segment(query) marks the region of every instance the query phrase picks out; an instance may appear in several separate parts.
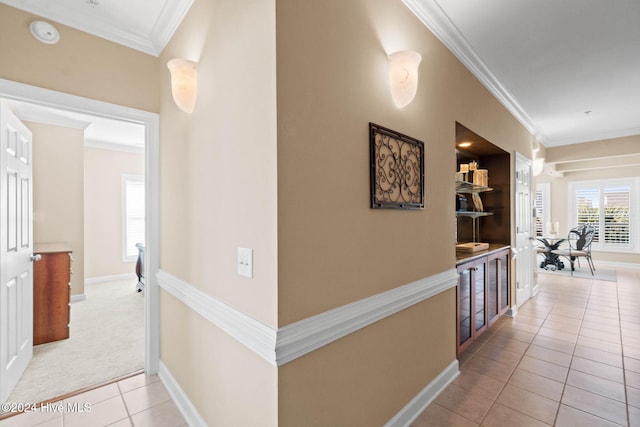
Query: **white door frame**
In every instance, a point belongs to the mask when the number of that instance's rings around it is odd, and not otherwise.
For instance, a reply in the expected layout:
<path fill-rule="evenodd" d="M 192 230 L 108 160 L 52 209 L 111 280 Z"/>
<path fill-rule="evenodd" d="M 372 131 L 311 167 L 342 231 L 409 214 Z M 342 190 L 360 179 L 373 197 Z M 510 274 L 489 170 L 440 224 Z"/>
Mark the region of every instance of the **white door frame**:
<path fill-rule="evenodd" d="M 159 202 L 159 118 L 158 114 L 51 90 L 7 80 L 0 78 L 0 98 L 10 99 L 56 108 L 145 125 L 145 194 L 146 212 L 145 273 L 145 372 L 150 375 L 158 373 L 160 352 L 160 332 L 159 289 L 156 278 L 159 267 L 159 237 L 160 233 Z"/>
<path fill-rule="evenodd" d="M 533 226 L 533 199 L 535 191 L 532 187 L 532 161 L 516 151 L 515 153 L 514 160 L 514 174 L 513 178 L 514 184 L 514 195 L 515 233 L 514 246 L 519 250 L 516 261 L 516 272 L 515 276 L 516 282 L 515 292 L 516 296 L 515 301 L 516 305 L 515 312 L 525 302 L 531 297 L 537 294 L 538 290 L 533 275 L 535 264 L 535 260 L 532 254 L 532 242 L 533 238 L 532 233 L 536 232 Z M 518 197 L 517 193 L 519 189 L 518 180 L 523 182 L 525 187 L 527 187 L 529 195 L 526 206 L 518 206 Z M 527 240 L 524 244 L 525 251 L 522 251 L 518 240 L 519 228 L 528 229 L 529 235 Z M 518 291 L 518 284 L 520 280 L 524 280 L 529 283 L 525 290 Z M 518 176 L 519 172 L 519 165 L 528 169 L 523 176 Z"/>

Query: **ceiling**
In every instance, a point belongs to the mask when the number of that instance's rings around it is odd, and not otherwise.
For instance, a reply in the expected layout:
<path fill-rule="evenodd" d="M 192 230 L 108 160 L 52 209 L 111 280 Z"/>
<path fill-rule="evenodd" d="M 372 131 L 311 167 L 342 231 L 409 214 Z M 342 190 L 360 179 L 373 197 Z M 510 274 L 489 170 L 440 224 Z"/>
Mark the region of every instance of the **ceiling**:
<path fill-rule="evenodd" d="M 640 0 L 573 0 L 551 1 L 527 0 L 402 0 L 441 41 L 448 47 L 542 144 L 548 147 L 640 134 L 640 10 Z"/>
<path fill-rule="evenodd" d="M 194 0 L 0 0 L 0 2 L 25 11 L 68 26 L 155 56 L 160 54 L 170 39 L 191 6 Z"/>
<path fill-rule="evenodd" d="M 15 100 L 11 100 L 10 103 L 13 111 L 21 120 L 54 125 L 84 130 L 85 146 L 129 152 L 144 152 L 145 142 L 145 126 L 139 123 L 134 123 L 75 112 L 61 110 L 53 108 Z"/>
<path fill-rule="evenodd" d="M 548 147 L 640 134 L 640 24 L 640 0 L 572 0 L 552 1 L 526 0 L 402 0 L 422 21 L 542 144 Z M 193 0 L 0 0 L 3 3 L 155 56 L 159 55 L 192 4 Z"/>
<path fill-rule="evenodd" d="M 94 35 L 157 57 L 162 51 L 192 4 L 193 0 L 0 0 L 0 2 L 47 19 Z M 16 101 L 11 101 L 12 108 L 18 117 L 23 120 L 81 129 L 85 131 L 85 145 L 89 146 L 123 151 L 144 152 L 145 130 L 143 125 L 73 112 L 58 110 L 48 107 Z"/>

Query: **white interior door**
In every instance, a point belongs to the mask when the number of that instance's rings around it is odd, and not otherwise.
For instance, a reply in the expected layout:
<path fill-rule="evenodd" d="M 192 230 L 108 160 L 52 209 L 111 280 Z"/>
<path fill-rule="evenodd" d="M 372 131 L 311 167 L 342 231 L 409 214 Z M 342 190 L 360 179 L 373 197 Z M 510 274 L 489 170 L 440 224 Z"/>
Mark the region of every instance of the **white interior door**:
<path fill-rule="evenodd" d="M 532 239 L 535 233 L 533 226 L 532 180 L 531 161 L 520 154 L 516 152 L 515 161 L 515 210 L 516 242 L 517 256 L 515 264 L 516 288 L 516 305 L 519 307 L 534 294 L 533 289 L 533 273 L 534 259 Z"/>
<path fill-rule="evenodd" d="M 31 133 L 26 127 L 13 113 L 7 100 L 0 100 L 0 206 L 1 220 L 0 229 L 0 383 L 0 401 L 5 402 L 31 359 L 33 350 L 33 271 L 32 256 L 33 252 L 32 219 L 32 142 Z"/>

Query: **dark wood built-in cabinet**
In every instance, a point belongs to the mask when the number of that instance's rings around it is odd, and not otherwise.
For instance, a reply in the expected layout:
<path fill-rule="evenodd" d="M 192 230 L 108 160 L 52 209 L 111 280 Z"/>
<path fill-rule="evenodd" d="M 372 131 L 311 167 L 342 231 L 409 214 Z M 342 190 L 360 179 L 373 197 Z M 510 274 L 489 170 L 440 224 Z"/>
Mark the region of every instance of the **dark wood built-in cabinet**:
<path fill-rule="evenodd" d="M 458 277 L 457 298 L 458 314 L 457 337 L 457 353 L 461 352 L 508 310 L 509 306 L 509 246 L 491 245 L 489 250 L 474 255 L 470 257 L 460 257 L 457 266 Z"/>
<path fill-rule="evenodd" d="M 510 173 L 511 155 L 459 123 L 456 123 L 456 266 L 458 275 L 457 298 L 457 354 L 461 352 L 500 318 L 510 308 L 510 253 L 511 229 L 510 199 L 512 191 Z M 468 173 L 474 169 L 482 170 L 482 174 Z"/>
<path fill-rule="evenodd" d="M 48 244 L 36 244 L 34 254 L 40 255 L 40 259 L 34 262 L 33 335 L 33 344 L 36 345 L 69 338 L 70 308 L 70 281 L 72 254 L 71 248 L 65 243 L 50 243 Z"/>

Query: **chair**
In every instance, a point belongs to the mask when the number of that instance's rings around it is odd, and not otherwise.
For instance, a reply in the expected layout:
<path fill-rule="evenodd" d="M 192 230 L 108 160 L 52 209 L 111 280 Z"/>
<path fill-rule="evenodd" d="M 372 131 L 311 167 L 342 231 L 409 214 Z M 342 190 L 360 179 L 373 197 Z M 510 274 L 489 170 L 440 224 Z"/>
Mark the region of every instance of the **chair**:
<path fill-rule="evenodd" d="M 573 275 L 575 268 L 574 263 L 577 259 L 580 266 L 579 258 L 582 257 L 586 258 L 592 275 L 594 275 L 595 268 L 591 256 L 591 244 L 596 230 L 590 224 L 583 224 L 570 230 L 567 238 L 568 244 L 568 248 L 564 249 L 558 249 L 551 251 L 554 254 L 568 258 L 571 265 L 571 274 Z"/>

